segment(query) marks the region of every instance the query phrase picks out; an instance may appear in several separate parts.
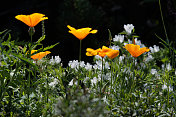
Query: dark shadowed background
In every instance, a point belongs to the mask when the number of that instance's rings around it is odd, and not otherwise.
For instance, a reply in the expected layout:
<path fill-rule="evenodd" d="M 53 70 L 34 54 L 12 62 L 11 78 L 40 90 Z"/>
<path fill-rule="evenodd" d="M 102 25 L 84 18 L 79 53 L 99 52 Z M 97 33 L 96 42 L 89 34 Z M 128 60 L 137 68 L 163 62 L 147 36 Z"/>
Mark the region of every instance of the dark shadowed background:
<path fill-rule="evenodd" d="M 63 63 L 66 65 L 69 60 L 78 59 L 79 49 L 79 40 L 71 34 L 68 31 L 67 25 L 70 25 L 76 28 L 90 27 L 98 30 L 98 33 L 93 35 L 93 34 L 88 35 L 83 41 L 82 50 L 82 60 L 91 62 L 92 57 L 85 57 L 86 48 L 90 47 L 95 49 L 100 47 L 104 45 L 108 46 L 108 29 L 110 29 L 113 37 L 120 32 L 123 31 L 123 24 L 132 24 L 135 26 L 135 30 L 136 34 L 140 36 L 140 40 L 148 46 L 159 45 L 159 39 L 154 35 L 157 34 L 165 40 L 165 36 L 161 19 L 158 0 L 12 0 L 6 0 L 1 3 L 0 10 L 0 31 L 7 29 L 11 29 L 12 39 L 15 40 L 22 41 L 26 41 L 30 40 L 28 33 L 28 26 L 21 22 L 15 19 L 15 16 L 21 14 L 29 14 L 37 12 L 45 14 L 49 19 L 44 21 L 45 27 L 46 39 L 42 42 L 46 46 L 59 42 L 61 43 L 49 51 L 53 52 L 50 55 L 59 55 L 61 58 Z M 169 39 L 174 41 L 176 37 L 176 0 L 161 0 L 162 7 L 164 19 Z M 36 32 L 34 36 L 34 41 L 38 39 L 42 35 L 41 28 L 41 23 L 35 27 Z"/>

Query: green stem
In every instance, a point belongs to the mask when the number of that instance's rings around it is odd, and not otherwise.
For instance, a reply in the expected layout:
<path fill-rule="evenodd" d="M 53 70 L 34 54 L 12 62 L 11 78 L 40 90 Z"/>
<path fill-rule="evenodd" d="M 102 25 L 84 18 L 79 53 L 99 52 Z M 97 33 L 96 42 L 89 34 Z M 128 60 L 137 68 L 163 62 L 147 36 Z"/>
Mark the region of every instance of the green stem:
<path fill-rule="evenodd" d="M 166 83 L 168 89 L 166 90 L 168 90 L 167 99 L 167 104 L 169 107 L 169 97 L 170 96 L 169 92 L 170 94 L 169 87 L 170 81 L 169 83 L 170 80 L 168 76 L 169 76 L 169 72 L 167 70 L 167 76 L 166 77 L 167 81 L 167 85 Z"/>
<path fill-rule="evenodd" d="M 28 114 L 28 111 L 31 111 L 29 110 L 30 100 L 29 96 L 31 92 L 31 76 L 30 69 L 31 71 L 31 67 L 30 63 L 27 70 L 28 72 L 28 91 L 27 89 L 28 93 L 27 91 L 28 98 L 28 102 L 27 106 L 28 104 L 27 112 Z M 33 34 L 31 33 L 30 32 L 31 43 L 30 41 L 29 50 L 29 57 L 31 57 L 32 43 L 32 38 Z M 32 30 L 33 30 L 33 29 L 32 28 Z"/>
<path fill-rule="evenodd" d="M 159 1 L 159 5 L 161 16 L 162 21 L 164 30 L 165 31 L 165 35 L 168 42 L 169 44 L 169 41 L 166 29 L 163 16 L 161 5 L 161 4 L 160 0 Z"/>
<path fill-rule="evenodd" d="M 112 73 L 113 69 L 112 64 L 112 59 L 111 61 L 111 87 L 110 94 L 112 94 Z"/>
<path fill-rule="evenodd" d="M 113 69 L 112 63 L 113 63 L 111 59 L 111 87 L 110 92 L 111 100 L 110 98 L 111 109 L 112 111 L 112 98 L 113 100 L 112 91 L 113 93 L 112 88 L 112 77 L 113 79 L 112 75 Z"/>
<path fill-rule="evenodd" d="M 133 69 L 132 68 L 133 73 L 132 80 L 132 84 L 130 89 L 129 94 L 131 94 L 131 92 L 134 86 L 134 82 L 135 74 L 135 58 L 133 58 L 133 62 L 134 66 L 132 67 Z"/>
<path fill-rule="evenodd" d="M 102 91 L 102 87 L 103 77 L 103 56 L 102 59 L 102 67 L 101 76 L 100 89 L 100 95 L 102 93 L 101 89 Z"/>
<path fill-rule="evenodd" d="M 49 85 L 48 80 L 48 76 L 47 78 L 47 97 L 46 101 L 48 104 L 48 96 L 49 98 L 48 93 Z"/>
<path fill-rule="evenodd" d="M 80 44 L 79 57 L 79 63 L 81 60 L 81 52 L 82 40 L 80 40 Z"/>
<path fill-rule="evenodd" d="M 42 36 L 46 35 L 45 34 L 45 30 L 44 19 L 42 22 Z"/>

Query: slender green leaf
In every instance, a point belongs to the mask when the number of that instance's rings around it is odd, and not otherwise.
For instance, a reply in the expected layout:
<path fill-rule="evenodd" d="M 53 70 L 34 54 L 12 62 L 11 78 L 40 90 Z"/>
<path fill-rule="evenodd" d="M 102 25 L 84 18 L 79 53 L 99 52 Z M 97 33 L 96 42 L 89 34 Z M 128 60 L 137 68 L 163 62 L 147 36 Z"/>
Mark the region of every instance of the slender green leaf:
<path fill-rule="evenodd" d="M 32 65 L 36 70 L 37 68 L 37 66 L 26 58 L 22 57 L 23 56 L 18 55 L 15 53 L 11 53 L 12 55 L 18 58 L 26 63 Z"/>
<path fill-rule="evenodd" d="M 59 42 L 55 44 L 47 47 L 42 50 L 45 51 L 51 49 L 57 45 L 59 44 Z"/>

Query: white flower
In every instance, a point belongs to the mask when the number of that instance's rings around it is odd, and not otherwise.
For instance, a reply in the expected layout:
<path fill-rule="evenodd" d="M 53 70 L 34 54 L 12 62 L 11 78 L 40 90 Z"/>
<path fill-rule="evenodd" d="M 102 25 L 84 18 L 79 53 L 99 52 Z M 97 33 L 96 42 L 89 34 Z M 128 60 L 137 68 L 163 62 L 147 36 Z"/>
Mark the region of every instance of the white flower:
<path fill-rule="evenodd" d="M 127 34 L 131 34 L 131 32 L 134 28 L 133 24 L 126 24 L 128 25 L 124 25 L 124 28 L 127 33 Z"/>
<path fill-rule="evenodd" d="M 138 40 L 136 37 L 135 39 L 135 43 L 136 45 L 140 45 L 140 47 L 145 47 L 145 45 L 141 43 L 141 40 Z M 132 40 L 128 39 L 128 44 L 133 44 Z M 127 43 L 124 43 L 125 46 Z"/>
<path fill-rule="evenodd" d="M 120 56 L 119 59 L 119 63 L 122 63 L 124 59 L 124 56 Z"/>
<path fill-rule="evenodd" d="M 92 65 L 89 63 L 88 62 L 85 66 L 86 71 L 87 70 L 91 70 L 92 69 Z"/>
<path fill-rule="evenodd" d="M 69 84 L 67 85 L 72 86 L 75 84 L 77 85 L 78 84 L 77 80 L 75 83 L 73 78 L 69 83 Z"/>
<path fill-rule="evenodd" d="M 169 62 L 166 66 L 166 68 L 169 72 L 172 68 Z"/>
<path fill-rule="evenodd" d="M 83 68 L 84 66 L 85 68 L 85 62 L 84 61 L 80 61 L 79 64 L 79 66 Z"/>
<path fill-rule="evenodd" d="M 60 63 L 61 62 L 61 58 L 59 56 L 55 56 L 55 63 Z"/>
<path fill-rule="evenodd" d="M 143 47 L 145 47 L 145 45 L 141 43 L 141 40 L 138 40 L 136 37 L 135 39 L 135 43 L 136 45 L 140 45 L 141 49 Z"/>
<path fill-rule="evenodd" d="M 108 100 L 105 94 L 105 97 L 102 98 L 103 102 L 107 104 L 109 104 Z"/>
<path fill-rule="evenodd" d="M 97 55 L 96 54 L 95 59 L 100 60 L 102 59 L 101 56 Z"/>
<path fill-rule="evenodd" d="M 55 77 L 54 80 L 54 81 L 49 83 L 49 86 L 54 88 L 58 83 L 58 81 Z"/>
<path fill-rule="evenodd" d="M 103 79 L 107 80 L 111 80 L 111 73 L 106 73 L 106 75 L 103 74 Z"/>
<path fill-rule="evenodd" d="M 124 40 L 124 35 L 115 35 L 115 38 L 114 36 L 113 41 L 119 41 L 121 44 Z"/>
<path fill-rule="evenodd" d="M 95 63 L 95 65 L 93 65 L 93 69 L 98 69 L 98 67 Z"/>
<path fill-rule="evenodd" d="M 35 96 L 36 95 L 32 92 L 29 96 L 30 98 L 34 98 Z"/>
<path fill-rule="evenodd" d="M 15 70 L 16 69 L 12 70 L 11 69 L 10 76 L 13 77 Z"/>
<path fill-rule="evenodd" d="M 151 73 L 152 75 L 157 74 L 157 70 L 155 69 L 151 69 Z"/>
<path fill-rule="evenodd" d="M 73 86 L 73 78 L 69 83 L 68 85 L 71 86 Z"/>
<path fill-rule="evenodd" d="M 69 61 L 68 66 L 69 66 L 73 69 L 78 69 L 79 65 L 79 64 L 78 60 L 72 60 L 74 61 Z"/>
<path fill-rule="evenodd" d="M 172 91 L 173 91 L 173 86 L 169 85 L 169 86 L 168 88 L 167 83 L 164 83 L 162 87 L 163 91 L 164 90 L 169 88 L 169 92 Z"/>
<path fill-rule="evenodd" d="M 169 62 L 166 66 L 163 64 L 161 65 L 163 70 L 165 70 L 165 69 L 169 71 L 173 68 L 172 67 Z"/>
<path fill-rule="evenodd" d="M 91 84 L 93 85 L 97 83 L 97 82 L 101 80 L 98 78 L 98 80 L 95 76 L 92 80 L 91 78 Z"/>
<path fill-rule="evenodd" d="M 118 46 L 115 45 L 108 47 L 114 50 L 119 50 L 121 48 L 117 45 Z"/>
<path fill-rule="evenodd" d="M 100 60 L 98 61 L 96 61 L 97 70 L 98 69 L 100 69 L 101 71 L 102 67 L 102 61 Z"/>
<path fill-rule="evenodd" d="M 167 87 L 164 82 L 164 85 L 162 87 L 163 90 L 168 88 Z"/>
<path fill-rule="evenodd" d="M 96 66 L 95 64 L 94 68 L 97 67 L 97 69 L 102 70 L 102 61 L 100 60 L 98 61 L 96 61 Z M 110 69 L 109 63 L 108 62 L 104 62 L 104 68 L 106 69 Z"/>
<path fill-rule="evenodd" d="M 153 59 L 152 55 L 149 54 L 147 58 L 146 56 L 145 62 L 149 62 L 149 61 L 153 60 Z"/>
<path fill-rule="evenodd" d="M 105 62 L 105 67 L 106 69 L 110 69 L 109 63 L 107 62 Z"/>
<path fill-rule="evenodd" d="M 159 46 L 154 45 L 153 47 L 149 47 L 149 48 L 152 54 L 153 53 L 158 52 L 160 50 L 159 47 Z"/>
<path fill-rule="evenodd" d="M 61 58 L 58 56 L 53 57 L 52 55 L 52 58 L 51 58 L 49 63 L 52 64 L 56 64 L 54 63 L 59 64 L 61 62 Z"/>
<path fill-rule="evenodd" d="M 129 38 L 128 40 L 128 43 L 131 44 L 132 44 L 132 42 Z"/>

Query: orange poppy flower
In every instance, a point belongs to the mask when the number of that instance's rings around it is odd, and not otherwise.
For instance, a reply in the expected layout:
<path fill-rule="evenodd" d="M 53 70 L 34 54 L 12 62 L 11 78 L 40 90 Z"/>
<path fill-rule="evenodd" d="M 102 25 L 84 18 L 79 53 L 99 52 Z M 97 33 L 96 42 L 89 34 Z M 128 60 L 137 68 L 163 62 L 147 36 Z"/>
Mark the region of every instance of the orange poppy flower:
<path fill-rule="evenodd" d="M 102 57 L 103 59 L 106 55 L 106 53 L 110 51 L 110 48 L 109 48 L 105 46 L 103 46 L 101 50 L 102 51 L 99 51 L 98 55 Z"/>
<path fill-rule="evenodd" d="M 32 59 L 36 60 L 40 60 L 45 56 L 47 56 L 45 55 L 52 53 L 50 51 L 46 51 L 44 52 L 40 52 L 31 56 Z M 37 51 L 38 50 L 33 50 L 32 49 L 31 54 Z"/>
<path fill-rule="evenodd" d="M 92 28 L 81 28 L 81 29 L 76 29 L 70 26 L 70 25 L 67 25 L 67 26 L 70 29 L 69 33 L 72 33 L 75 37 L 77 37 L 79 40 L 83 40 L 89 34 L 92 33 L 93 34 L 97 33 L 97 30 L 92 30 Z M 91 31 L 92 30 L 92 31 Z"/>
<path fill-rule="evenodd" d="M 87 48 L 86 51 L 87 51 L 86 54 L 88 56 L 93 56 L 97 55 L 97 51 L 91 48 Z"/>
<path fill-rule="evenodd" d="M 32 27 L 36 26 L 39 22 L 43 20 L 48 19 L 48 17 L 43 17 L 46 15 L 38 13 L 34 13 L 30 15 L 19 15 L 15 16 L 15 18 L 21 21 L 30 27 Z"/>
<path fill-rule="evenodd" d="M 112 59 L 118 56 L 119 54 L 119 50 L 115 50 L 111 49 L 110 51 L 105 54 L 109 57 L 108 58 Z"/>
<path fill-rule="evenodd" d="M 88 56 L 93 56 L 98 55 L 102 57 L 103 59 L 106 55 L 111 59 L 112 59 L 119 55 L 119 51 L 118 50 L 114 50 L 105 46 L 103 46 L 102 49 L 100 48 L 96 50 L 89 48 L 86 49 L 87 53 L 85 54 Z"/>
<path fill-rule="evenodd" d="M 124 48 L 134 57 L 138 57 L 139 56 L 145 52 L 148 52 L 150 49 L 146 47 L 140 48 L 140 46 L 138 45 L 130 44 L 126 44 Z"/>

